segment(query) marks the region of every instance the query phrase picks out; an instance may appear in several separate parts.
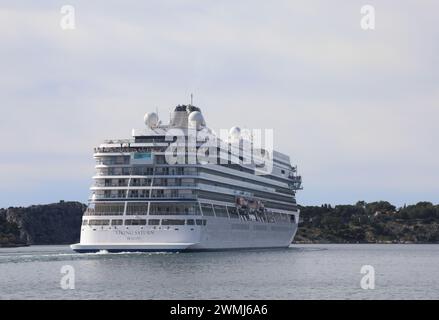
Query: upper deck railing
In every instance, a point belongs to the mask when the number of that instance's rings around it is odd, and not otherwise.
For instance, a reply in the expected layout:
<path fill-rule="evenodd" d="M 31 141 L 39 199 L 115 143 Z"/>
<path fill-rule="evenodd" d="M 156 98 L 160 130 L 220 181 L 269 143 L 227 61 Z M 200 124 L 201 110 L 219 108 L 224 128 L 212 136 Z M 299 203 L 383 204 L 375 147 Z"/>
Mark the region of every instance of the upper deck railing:
<path fill-rule="evenodd" d="M 122 147 L 98 147 L 94 148 L 94 153 L 124 153 L 143 152 L 162 152 L 164 151 L 163 147 L 156 146 L 144 147 L 120 146 Z"/>
<path fill-rule="evenodd" d="M 133 143 L 136 141 L 133 139 L 106 139 L 105 141 L 104 139 L 104 144 L 124 144 Z"/>

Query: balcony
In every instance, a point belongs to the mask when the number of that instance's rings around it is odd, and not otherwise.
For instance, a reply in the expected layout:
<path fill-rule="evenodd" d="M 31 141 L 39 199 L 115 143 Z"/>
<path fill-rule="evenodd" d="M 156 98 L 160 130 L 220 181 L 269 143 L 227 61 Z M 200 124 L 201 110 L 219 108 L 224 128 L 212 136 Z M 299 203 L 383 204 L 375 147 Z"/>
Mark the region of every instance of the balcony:
<path fill-rule="evenodd" d="M 198 170 L 195 168 L 168 167 L 162 168 L 155 168 L 155 172 L 152 167 L 128 167 L 123 167 L 117 168 L 100 168 L 96 170 L 96 176 L 129 176 L 133 175 L 142 176 L 182 176 L 191 175 L 195 176 L 198 175 Z"/>
<path fill-rule="evenodd" d="M 131 182 L 128 187 L 128 182 L 122 183 L 106 183 L 99 180 L 96 180 L 92 187 L 104 188 L 108 187 L 109 188 L 116 187 L 114 188 L 125 187 L 132 189 L 134 187 L 196 187 L 197 184 L 194 182 L 165 182 L 153 181 L 152 185 L 150 181 L 136 182 Z"/>
<path fill-rule="evenodd" d="M 130 163 L 130 162 L 129 158 L 123 160 L 113 159 L 97 159 L 96 162 L 97 165 L 129 165 Z"/>
<path fill-rule="evenodd" d="M 139 199 L 143 200 L 152 199 L 170 198 L 175 199 L 193 199 L 198 197 L 195 193 L 189 194 L 174 194 L 166 193 L 168 194 L 162 193 L 151 193 L 151 197 L 149 191 L 144 192 L 146 193 L 130 193 L 128 197 L 124 196 L 122 197 L 118 194 L 113 193 L 109 194 L 96 194 L 93 199 L 98 200 L 115 199 L 126 200 Z"/>
<path fill-rule="evenodd" d="M 98 147 L 94 148 L 94 152 L 95 154 L 102 153 L 124 153 L 145 152 L 165 152 L 168 144 L 161 141 L 161 145 L 158 141 L 156 142 L 151 142 L 151 146 L 145 147 L 132 147 L 127 145 L 125 146 L 100 147 Z M 154 145 L 157 144 L 157 146 Z"/>

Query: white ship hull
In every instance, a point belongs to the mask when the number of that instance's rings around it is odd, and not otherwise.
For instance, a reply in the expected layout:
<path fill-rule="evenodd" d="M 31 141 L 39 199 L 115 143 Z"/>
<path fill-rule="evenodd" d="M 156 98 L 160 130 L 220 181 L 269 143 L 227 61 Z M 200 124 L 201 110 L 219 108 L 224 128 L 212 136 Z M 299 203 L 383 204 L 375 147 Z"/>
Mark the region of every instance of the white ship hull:
<path fill-rule="evenodd" d="M 81 233 L 81 242 L 70 247 L 77 252 L 95 252 L 103 250 L 110 252 L 141 252 L 145 251 L 152 252 L 163 252 L 170 251 L 174 252 L 185 251 L 219 250 L 242 249 L 273 248 L 284 248 L 290 245 L 297 230 L 297 223 L 267 223 L 255 221 L 245 221 L 234 219 L 211 217 L 203 217 L 207 222 L 205 226 L 190 225 L 172 226 L 122 226 L 115 227 L 103 226 L 96 227 L 90 226 L 83 226 Z M 160 218 L 170 218 L 166 216 Z"/>

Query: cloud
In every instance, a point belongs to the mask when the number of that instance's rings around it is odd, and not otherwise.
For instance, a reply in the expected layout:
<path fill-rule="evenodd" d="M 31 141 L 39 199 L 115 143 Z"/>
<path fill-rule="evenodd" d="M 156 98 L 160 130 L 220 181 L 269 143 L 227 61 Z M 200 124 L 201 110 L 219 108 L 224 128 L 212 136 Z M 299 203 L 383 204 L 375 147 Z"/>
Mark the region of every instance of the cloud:
<path fill-rule="evenodd" d="M 217 129 L 237 126 L 275 129 L 276 146 L 290 155 L 303 175 L 305 188 L 297 197 L 305 203 L 350 202 L 360 199 L 389 199 L 400 205 L 406 201 L 435 200 L 435 181 L 439 179 L 436 120 L 439 115 L 437 83 L 439 83 L 436 14 L 439 5 L 433 1 L 370 2 L 376 9 L 376 31 L 365 32 L 359 26 L 361 1 L 337 2 L 316 1 L 297 3 L 277 0 L 274 4 L 261 1 L 222 1 L 217 3 L 201 1 L 150 1 L 146 3 L 131 1 L 74 1 L 77 30 L 64 32 L 59 26 L 61 1 L 4 1 L 0 10 L 0 38 L 3 44 L 0 54 L 0 85 L 2 149 L 9 151 L 0 162 L 3 183 L 12 187 L 0 197 L 0 206 L 56 200 L 61 197 L 84 201 L 93 168 L 92 147 L 104 139 L 128 137 L 132 127 L 141 127 L 143 113 L 158 108 L 162 119 L 167 120 L 168 113 L 175 104 L 188 102 L 190 93 L 195 92 L 195 103 L 202 108 L 209 125 Z M 51 196 L 51 185 L 58 190 Z"/>

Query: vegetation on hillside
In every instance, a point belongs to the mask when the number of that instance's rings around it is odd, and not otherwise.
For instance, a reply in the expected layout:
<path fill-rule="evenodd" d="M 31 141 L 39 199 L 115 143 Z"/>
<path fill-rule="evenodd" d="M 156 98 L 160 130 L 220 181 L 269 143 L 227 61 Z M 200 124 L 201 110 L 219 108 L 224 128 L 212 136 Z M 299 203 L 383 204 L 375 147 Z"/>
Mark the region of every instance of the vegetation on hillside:
<path fill-rule="evenodd" d="M 301 207 L 301 222 L 294 242 L 305 243 L 421 243 L 439 243 L 439 205 L 434 205 L 429 202 L 423 202 L 398 208 L 386 201 L 367 203 L 362 200 L 353 205 L 338 205 L 333 207 L 329 205 Z"/>
<path fill-rule="evenodd" d="M 37 244 L 66 244 L 78 242 L 79 238 L 82 215 L 85 209 L 85 205 L 78 202 L 60 202 L 58 203 L 43 205 L 35 205 L 28 207 L 11 207 L 7 209 L 0 209 L 0 246 L 11 246 Z"/>
<path fill-rule="evenodd" d="M 20 231 L 18 225 L 14 223 L 10 223 L 7 221 L 5 216 L 1 215 L 0 216 L 0 247 L 2 246 L 17 245 L 25 245 L 26 243 L 21 241 L 20 238 Z"/>

